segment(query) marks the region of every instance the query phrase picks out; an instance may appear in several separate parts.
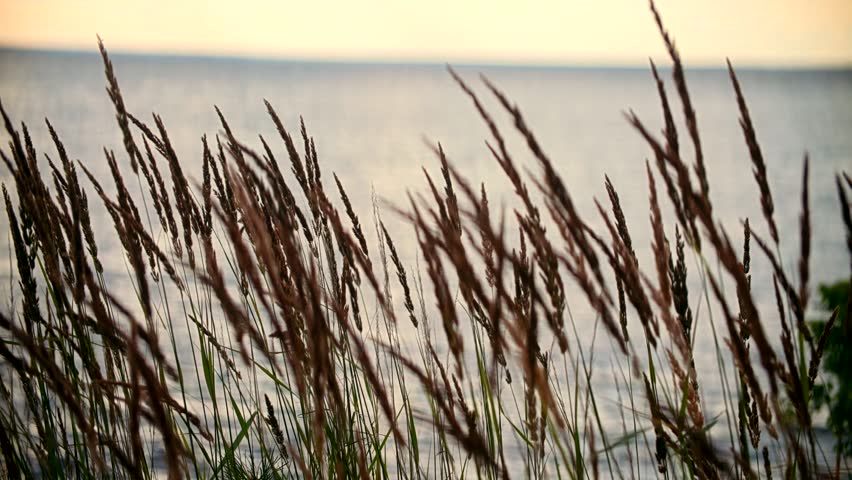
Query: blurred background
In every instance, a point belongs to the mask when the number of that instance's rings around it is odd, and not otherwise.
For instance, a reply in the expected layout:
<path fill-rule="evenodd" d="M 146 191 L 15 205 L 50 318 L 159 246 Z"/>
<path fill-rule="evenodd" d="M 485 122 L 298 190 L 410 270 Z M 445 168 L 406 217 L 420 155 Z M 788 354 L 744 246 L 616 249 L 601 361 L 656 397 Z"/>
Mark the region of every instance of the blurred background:
<path fill-rule="evenodd" d="M 150 123 L 152 111 L 161 115 L 189 177 L 200 179 L 201 135 L 213 137 L 222 130 L 213 106 L 218 105 L 243 143 L 260 150 L 259 134 L 268 139 L 284 160 L 284 149 L 262 102 L 266 98 L 277 109 L 288 128 L 297 133 L 301 117 L 315 140 L 325 172 L 337 172 L 362 219 L 370 216 L 374 194 L 380 203 L 405 204 L 407 193 L 424 191 L 423 167 L 436 172 L 437 161 L 426 143 L 441 142 L 451 160 L 474 185 L 484 183 L 495 206 L 513 207 L 512 189 L 484 146 L 490 134 L 469 101 L 444 68 L 448 62 L 477 90 L 500 125 L 518 160 L 535 174 L 535 165 L 504 114 L 477 78 L 483 73 L 516 102 L 592 223 L 596 217 L 593 198 L 605 198 L 604 174 L 608 174 L 619 191 L 638 245 L 648 245 L 646 159 L 651 153 L 623 117 L 633 109 L 654 132 L 661 128 L 661 113 L 648 58 L 660 66 L 676 111 L 680 108 L 671 87 L 668 58 L 647 3 L 633 0 L 500 2 L 440 0 L 426 3 L 376 0 L 296 2 L 282 1 L 224 2 L 143 2 L 2 0 L 0 11 L 0 100 L 15 122 L 26 122 L 41 156 L 54 155 L 44 120 L 49 117 L 72 157 L 82 160 L 96 175 L 109 179 L 103 148 L 123 151 L 97 50 L 96 34 L 100 34 L 111 54 L 129 112 Z M 811 153 L 814 283 L 844 276 L 844 241 L 833 181 L 834 173 L 852 163 L 852 2 L 734 1 L 658 1 L 659 9 L 683 56 L 703 138 L 715 211 L 735 235 L 743 218 L 750 217 L 757 233 L 765 232 L 747 150 L 739 129 L 737 106 L 724 64 L 726 56 L 737 67 L 764 152 L 775 199 L 783 252 L 792 259 L 798 250 L 798 213 L 802 157 Z M 401 248 L 409 264 L 415 263 L 412 232 L 395 215 L 388 215 L 388 225 L 403 241 Z M 99 221 L 105 253 L 121 251 L 105 212 Z M 755 281 L 758 298 L 772 302 L 768 281 Z M 115 254 L 112 267 L 117 279 L 125 276 L 123 257 Z M 8 278 L 9 258 L 3 259 L 3 272 Z M 6 251 L 9 238 L 3 234 L 0 244 Z M 8 183 L 9 174 L 4 167 L 0 179 Z"/>
<path fill-rule="evenodd" d="M 436 160 L 423 141 L 440 142 L 474 184 L 484 182 L 493 198 L 512 206 L 511 190 L 482 142 L 491 136 L 468 100 L 444 69 L 449 62 L 477 89 L 497 119 L 506 120 L 476 76 L 483 72 L 517 104 L 584 207 L 593 208 L 592 197 L 604 195 L 603 174 L 608 173 L 623 197 L 641 241 L 647 230 L 644 160 L 650 153 L 622 116 L 632 108 L 656 132 L 662 121 L 648 58 L 666 70 L 670 63 L 647 3 L 639 0 L 498 2 L 481 0 L 416 2 L 382 0 L 297 2 L 262 0 L 236 3 L 223 1 L 134 2 L 39 0 L 2 0 L 0 8 L 0 100 L 15 120 L 27 122 L 37 146 L 50 152 L 44 117 L 50 118 L 70 152 L 100 174 L 107 173 L 102 147 L 122 150 L 97 51 L 96 34 L 101 36 L 112 56 L 128 110 L 146 122 L 154 111 L 162 116 L 188 172 L 200 173 L 201 135 L 214 136 L 222 130 L 212 106 L 218 105 L 245 143 L 259 149 L 258 133 L 271 140 L 278 138 L 261 100 L 268 99 L 291 130 L 298 130 L 300 115 L 315 138 L 325 169 L 338 172 L 363 217 L 370 213 L 372 193 L 393 203 L 404 203 L 406 192 L 424 187 L 421 167 L 436 168 Z M 811 152 L 815 221 L 822 227 L 814 248 L 816 280 L 841 275 L 843 240 L 834 192 L 833 173 L 852 164 L 852 3 L 846 0 L 661 1 L 657 5 L 681 52 L 698 114 L 718 214 L 736 230 L 743 217 L 760 218 L 758 194 L 753 182 L 747 149 L 740 133 L 734 93 L 724 69 L 726 57 L 737 67 L 765 154 L 783 232 L 797 233 L 801 162 L 805 150 Z M 529 159 L 507 121 L 502 125 L 520 160 Z M 796 253 L 799 244 L 792 237 L 784 246 Z M 670 75 L 662 72 L 672 97 Z"/>
<path fill-rule="evenodd" d="M 0 6 L 0 45 L 25 48 L 92 50 L 95 34 L 100 34 L 113 50 L 146 53 L 245 56 L 307 60 L 384 61 L 420 62 L 627 65 L 643 65 L 647 57 L 663 53 L 655 27 L 649 19 L 647 2 L 640 0 L 536 0 L 532 2 L 469 0 L 437 0 L 429 2 L 382 0 L 297 2 L 277 0 L 255 0 L 237 3 L 221 0 L 118 2 L 103 0 L 4 0 Z M 719 65 L 727 55 L 739 64 L 785 66 L 848 65 L 852 59 L 852 4 L 845 0 L 825 0 L 820 2 L 756 0 L 745 2 L 698 0 L 656 2 L 692 64 Z"/>

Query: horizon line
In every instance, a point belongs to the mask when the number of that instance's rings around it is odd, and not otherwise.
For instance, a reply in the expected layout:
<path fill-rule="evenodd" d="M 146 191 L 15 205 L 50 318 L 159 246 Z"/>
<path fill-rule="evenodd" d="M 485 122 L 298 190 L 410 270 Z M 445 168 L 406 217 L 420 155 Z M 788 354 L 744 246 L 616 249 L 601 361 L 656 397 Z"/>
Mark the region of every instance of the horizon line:
<path fill-rule="evenodd" d="M 168 50 L 117 49 L 107 48 L 109 55 L 115 57 L 142 57 L 172 59 L 190 59 L 255 62 L 260 63 L 326 64 L 351 65 L 492 67 L 499 68 L 563 68 L 638 69 L 647 68 L 652 59 L 659 69 L 671 69 L 670 63 L 661 63 L 649 56 L 643 61 L 621 59 L 511 59 L 464 57 L 443 60 L 429 56 L 420 57 L 386 56 L 322 56 L 251 53 Z M 844 63 L 827 62 L 802 63 L 763 61 L 731 61 L 737 70 L 814 71 L 841 71 L 852 70 L 852 59 Z M 101 56 L 97 48 L 37 46 L 6 44 L 0 43 L 0 52 L 11 52 Z M 712 62 L 706 59 L 695 61 L 684 60 L 684 66 L 689 69 L 710 70 L 727 70 L 725 62 Z M 671 60 L 667 57 L 663 57 L 666 62 Z"/>

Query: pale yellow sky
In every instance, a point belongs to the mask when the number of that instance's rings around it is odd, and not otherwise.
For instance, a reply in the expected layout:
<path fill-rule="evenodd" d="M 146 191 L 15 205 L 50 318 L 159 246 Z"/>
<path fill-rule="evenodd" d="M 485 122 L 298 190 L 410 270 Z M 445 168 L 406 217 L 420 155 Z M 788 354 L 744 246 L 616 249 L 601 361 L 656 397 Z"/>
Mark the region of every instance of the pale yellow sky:
<path fill-rule="evenodd" d="M 351 60 L 404 60 L 545 63 L 569 63 L 638 64 L 664 53 L 645 0 L 336 0 L 172 0 L 0 0 L 0 45 L 39 48 L 96 49 L 95 34 L 101 34 L 110 50 L 197 54 L 215 54 Z M 726 56 L 741 65 L 852 65 L 852 0 L 659 0 L 658 5 L 683 54 L 691 64 L 721 64 Z"/>

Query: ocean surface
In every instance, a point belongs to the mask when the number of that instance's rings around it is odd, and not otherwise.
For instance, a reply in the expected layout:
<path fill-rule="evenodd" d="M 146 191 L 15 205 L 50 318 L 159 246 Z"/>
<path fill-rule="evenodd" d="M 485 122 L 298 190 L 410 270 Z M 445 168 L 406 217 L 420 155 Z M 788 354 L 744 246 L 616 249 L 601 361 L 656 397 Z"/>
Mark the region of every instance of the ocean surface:
<path fill-rule="evenodd" d="M 407 195 L 427 192 L 422 168 L 439 177 L 439 162 L 427 144 L 440 141 L 450 160 L 474 185 L 485 184 L 493 207 L 516 205 L 510 186 L 484 144 L 491 136 L 473 106 L 442 65 L 312 63 L 243 59 L 115 55 L 111 56 L 128 111 L 151 124 L 151 111 L 160 114 L 189 177 L 201 181 L 201 135 L 214 136 L 222 130 L 213 105 L 220 107 L 238 139 L 260 151 L 260 133 L 284 160 L 284 149 L 262 102 L 266 98 L 277 110 L 287 128 L 296 134 L 301 116 L 315 141 L 324 175 L 338 174 L 362 220 L 371 218 L 371 192 L 388 205 L 407 206 Z M 635 111 L 653 133 L 661 130 L 662 114 L 650 68 L 511 67 L 458 65 L 455 69 L 477 91 L 509 142 L 517 163 L 537 175 L 539 171 L 507 116 L 478 78 L 483 74 L 517 104 L 562 177 L 580 211 L 595 225 L 600 225 L 593 200 L 607 201 L 604 178 L 607 174 L 619 192 L 640 262 L 650 266 L 650 236 L 645 159 L 652 159 L 651 151 L 625 118 L 625 112 Z M 811 285 L 847 277 L 850 271 L 834 178 L 839 170 L 852 171 L 852 70 L 742 70 L 737 70 L 765 158 L 774 201 L 784 263 L 793 280 L 798 249 L 802 162 L 805 151 L 810 155 L 812 239 Z M 39 153 L 55 156 L 43 118 L 50 118 L 71 157 L 79 159 L 107 184 L 112 184 L 102 148 L 115 149 L 120 162 L 126 159 L 105 84 L 102 62 L 95 51 L 84 53 L 39 52 L 0 50 L 0 101 L 15 122 L 26 122 Z M 741 241 L 741 220 L 749 218 L 755 232 L 768 239 L 747 149 L 740 130 L 734 93 L 726 69 L 690 69 L 686 51 L 687 75 L 704 148 L 714 210 L 736 244 Z M 109 278 L 127 277 L 119 245 L 107 215 L 100 215 L 95 226 Z M 414 233 L 387 207 L 382 214 L 398 242 L 405 265 L 415 268 Z M 9 235 L 0 235 L 0 308 L 9 309 L 10 270 Z M 767 262 L 757 257 L 753 264 L 755 297 L 762 306 L 773 305 Z M 582 298 L 572 313 L 578 325 L 592 325 Z M 667 68 L 661 69 L 675 113 L 680 112 Z M 699 342 L 696 363 L 712 353 L 712 342 Z M 711 409 L 721 393 L 709 386 L 702 393 Z M 680 121 L 682 153 L 691 161 L 692 150 Z M 611 377 L 609 360 L 602 356 L 603 381 Z M 663 190 L 659 190 L 666 218 L 673 218 Z M 692 298 L 692 311 L 703 311 L 701 298 Z M 11 183 L 10 173 L 1 167 L 0 182 Z M 3 214 L 0 231 L 8 232 L 8 221 Z M 372 228 L 367 227 L 368 242 L 376 239 Z M 675 224 L 669 222 L 666 233 L 672 238 Z M 768 325 L 769 333 L 778 333 L 778 325 Z M 819 314 L 812 302 L 808 315 Z"/>

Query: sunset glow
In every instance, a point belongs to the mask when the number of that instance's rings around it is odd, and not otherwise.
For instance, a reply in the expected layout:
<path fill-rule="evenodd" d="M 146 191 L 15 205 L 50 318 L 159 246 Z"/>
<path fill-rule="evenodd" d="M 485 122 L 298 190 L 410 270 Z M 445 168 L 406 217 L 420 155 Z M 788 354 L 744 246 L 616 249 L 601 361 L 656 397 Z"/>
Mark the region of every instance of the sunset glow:
<path fill-rule="evenodd" d="M 3 0 L 0 4 L 0 45 L 27 48 L 94 49 L 96 33 L 101 35 L 112 50 L 167 53 L 258 56 L 302 59 L 448 61 L 544 63 L 643 64 L 648 56 L 664 54 L 644 0 L 535 0 L 531 2 L 470 0 L 418 2 L 382 0 L 293 2 L 281 0 L 258 0 L 237 3 L 223 0 L 122 2 L 99 0 Z M 756 0 L 745 2 L 699 0 L 683 1 L 667 0 L 658 5 L 680 48 L 692 63 L 720 64 L 727 55 L 740 64 L 769 65 L 852 64 L 852 3 L 847 0 L 800 1 L 796 0 Z"/>

